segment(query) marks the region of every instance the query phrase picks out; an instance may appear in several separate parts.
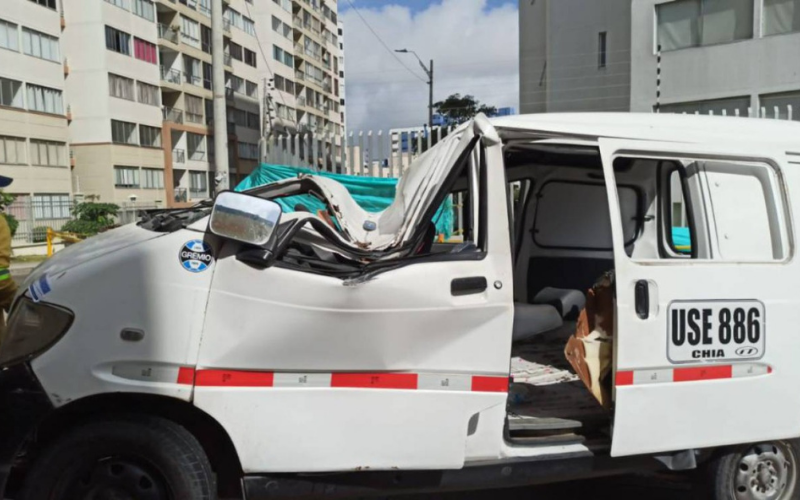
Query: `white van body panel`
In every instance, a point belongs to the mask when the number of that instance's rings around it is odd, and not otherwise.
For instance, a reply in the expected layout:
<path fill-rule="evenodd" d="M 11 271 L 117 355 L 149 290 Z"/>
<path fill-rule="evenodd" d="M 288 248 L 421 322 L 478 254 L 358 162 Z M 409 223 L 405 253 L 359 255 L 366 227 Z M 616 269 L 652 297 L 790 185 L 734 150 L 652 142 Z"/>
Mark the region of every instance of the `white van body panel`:
<path fill-rule="evenodd" d="M 195 366 L 213 266 L 205 272 L 193 273 L 184 269 L 179 262 L 179 252 L 187 241 L 204 238 L 204 234 L 185 230 L 167 234 L 153 232 L 131 225 L 103 234 L 111 249 L 105 253 L 98 248 L 93 239 L 77 244 L 65 257 L 81 255 L 80 248 L 86 245 L 92 258 L 63 271 L 59 265 L 61 252 L 37 272 L 39 279 L 46 274 L 52 291 L 41 299 L 62 306 L 74 312 L 74 323 L 63 339 L 32 362 L 32 366 L 55 405 L 59 406 L 87 396 L 119 392 L 134 392 L 169 396 L 189 401 L 192 395 L 192 385 L 179 383 L 180 368 Z M 123 328 L 140 329 L 145 335 L 139 343 L 122 340 L 120 335 Z M 112 241 L 131 241 L 149 240 L 121 248 Z M 207 235 L 207 241 L 212 242 L 217 238 Z"/>

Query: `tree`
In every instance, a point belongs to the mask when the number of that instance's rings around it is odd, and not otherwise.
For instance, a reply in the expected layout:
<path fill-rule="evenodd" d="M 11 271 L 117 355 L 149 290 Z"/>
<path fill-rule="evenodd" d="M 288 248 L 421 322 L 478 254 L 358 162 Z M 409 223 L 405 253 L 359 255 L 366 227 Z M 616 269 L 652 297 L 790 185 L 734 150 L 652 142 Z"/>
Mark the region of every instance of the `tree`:
<path fill-rule="evenodd" d="M 481 103 L 471 95 L 466 95 L 462 96 L 458 93 L 451 95 L 444 100 L 433 104 L 435 111 L 443 116 L 450 124 L 460 124 L 470 119 L 480 112 L 492 117 L 498 112 L 496 106 L 489 106 Z"/>
<path fill-rule="evenodd" d="M 108 203 L 102 203 L 84 202 L 76 205 L 73 210 L 74 219 L 64 224 L 62 231 L 74 233 L 84 237 L 91 236 L 111 227 L 115 224 L 113 217 L 117 215 L 119 210 L 119 205 Z"/>

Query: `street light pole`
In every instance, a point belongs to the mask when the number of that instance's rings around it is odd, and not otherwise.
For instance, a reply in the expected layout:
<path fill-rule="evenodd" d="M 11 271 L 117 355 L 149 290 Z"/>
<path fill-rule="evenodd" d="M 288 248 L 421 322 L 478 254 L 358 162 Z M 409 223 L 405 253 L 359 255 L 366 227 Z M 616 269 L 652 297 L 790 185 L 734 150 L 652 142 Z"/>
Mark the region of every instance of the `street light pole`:
<path fill-rule="evenodd" d="M 429 94 L 428 119 L 428 125 L 429 129 L 433 127 L 433 95 L 434 73 L 434 68 L 433 59 L 430 60 L 430 68 L 426 67 L 419 56 L 413 51 L 406 49 L 396 49 L 395 52 L 400 53 L 409 53 L 414 55 L 417 59 L 422 69 L 428 78 Z"/>

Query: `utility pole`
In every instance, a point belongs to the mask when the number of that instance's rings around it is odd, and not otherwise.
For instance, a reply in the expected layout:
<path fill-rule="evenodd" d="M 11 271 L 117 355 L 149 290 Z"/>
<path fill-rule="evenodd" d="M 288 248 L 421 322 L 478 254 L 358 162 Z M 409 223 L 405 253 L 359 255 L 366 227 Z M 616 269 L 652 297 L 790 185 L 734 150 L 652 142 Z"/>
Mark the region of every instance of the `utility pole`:
<path fill-rule="evenodd" d="M 434 74 L 434 66 L 433 59 L 430 60 L 430 68 L 426 67 L 425 65 L 419 57 L 413 50 L 403 49 L 396 49 L 395 52 L 400 53 L 409 53 L 414 55 L 417 59 L 422 69 L 428 78 L 429 94 L 428 119 L 428 127 L 433 128 L 433 96 Z"/>
<path fill-rule="evenodd" d="M 224 53 L 223 28 L 224 24 L 222 0 L 212 0 L 212 75 L 214 122 L 214 142 L 215 148 L 213 194 L 229 187 L 229 164 L 227 118 L 226 101 L 226 92 L 223 61 Z"/>

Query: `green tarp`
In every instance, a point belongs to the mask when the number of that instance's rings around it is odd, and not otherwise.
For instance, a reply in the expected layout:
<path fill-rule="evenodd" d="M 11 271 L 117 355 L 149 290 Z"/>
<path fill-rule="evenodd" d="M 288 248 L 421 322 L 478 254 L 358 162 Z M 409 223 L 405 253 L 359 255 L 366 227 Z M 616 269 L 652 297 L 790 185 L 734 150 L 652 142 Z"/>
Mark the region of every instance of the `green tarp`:
<path fill-rule="evenodd" d="M 257 168 L 234 189 L 238 191 L 243 191 L 281 180 L 295 178 L 301 173 L 317 175 L 335 180 L 345 187 L 359 206 L 370 212 L 379 212 L 385 209 L 393 202 L 398 179 L 355 176 L 325 172 L 315 172 L 310 169 L 263 163 Z M 452 236 L 454 219 L 453 206 L 451 197 L 447 197 L 444 203 L 437 212 L 434 218 L 438 234 L 442 234 L 446 240 Z M 295 212 L 295 206 L 302 203 L 313 213 L 325 208 L 325 204 L 309 194 L 276 199 L 285 213 Z"/>

